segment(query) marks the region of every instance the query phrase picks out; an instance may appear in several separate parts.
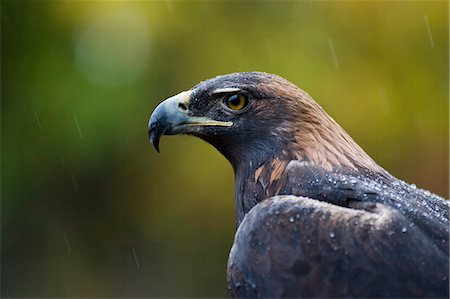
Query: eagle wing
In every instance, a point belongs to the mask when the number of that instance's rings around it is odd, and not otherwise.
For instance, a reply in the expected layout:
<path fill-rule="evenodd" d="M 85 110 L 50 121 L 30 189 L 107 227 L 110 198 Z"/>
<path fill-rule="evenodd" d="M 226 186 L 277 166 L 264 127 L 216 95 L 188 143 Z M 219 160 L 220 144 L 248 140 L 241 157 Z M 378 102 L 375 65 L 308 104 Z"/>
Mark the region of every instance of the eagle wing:
<path fill-rule="evenodd" d="M 449 297 L 448 281 L 449 271 L 448 202 L 428 192 L 416 188 L 394 178 L 376 177 L 369 173 L 363 175 L 337 172 L 323 172 L 316 168 L 305 165 L 289 165 L 278 183 L 281 195 L 268 198 L 255 206 L 247 213 L 237 231 L 228 264 L 228 276 L 229 288 L 233 297 Z"/>

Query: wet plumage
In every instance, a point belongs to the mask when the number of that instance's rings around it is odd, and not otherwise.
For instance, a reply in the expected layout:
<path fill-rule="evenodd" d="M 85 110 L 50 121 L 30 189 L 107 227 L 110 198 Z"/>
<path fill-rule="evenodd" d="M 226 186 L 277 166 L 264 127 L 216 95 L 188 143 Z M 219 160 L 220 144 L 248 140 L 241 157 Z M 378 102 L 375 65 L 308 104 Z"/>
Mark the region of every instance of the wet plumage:
<path fill-rule="evenodd" d="M 428 191 L 419 189 L 394 177 L 373 161 L 331 117 L 306 93 L 283 78 L 270 74 L 253 72 L 225 75 L 202 82 L 190 90 L 165 101 L 154 110 L 149 125 L 149 138 L 158 150 L 160 135 L 189 134 L 202 138 L 218 149 L 232 164 L 235 174 L 235 199 L 237 231 L 228 264 L 228 283 L 231 295 L 237 297 L 448 297 L 449 260 L 448 255 L 448 201 Z"/>

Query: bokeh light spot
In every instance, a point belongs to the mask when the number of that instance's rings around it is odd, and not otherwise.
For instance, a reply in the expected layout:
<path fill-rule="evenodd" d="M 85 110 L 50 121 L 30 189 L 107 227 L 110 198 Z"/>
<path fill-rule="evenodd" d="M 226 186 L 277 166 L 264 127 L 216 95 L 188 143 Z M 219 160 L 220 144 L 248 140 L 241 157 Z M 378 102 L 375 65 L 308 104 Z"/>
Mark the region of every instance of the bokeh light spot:
<path fill-rule="evenodd" d="M 82 20 L 79 27 L 80 29 L 75 36 L 74 46 L 76 63 L 81 71 L 92 84 L 103 86 L 117 86 L 129 83 L 140 77 L 147 67 L 150 48 L 150 38 L 149 25 L 146 17 L 139 9 L 122 9 L 120 10 L 114 10 L 104 14 Z"/>

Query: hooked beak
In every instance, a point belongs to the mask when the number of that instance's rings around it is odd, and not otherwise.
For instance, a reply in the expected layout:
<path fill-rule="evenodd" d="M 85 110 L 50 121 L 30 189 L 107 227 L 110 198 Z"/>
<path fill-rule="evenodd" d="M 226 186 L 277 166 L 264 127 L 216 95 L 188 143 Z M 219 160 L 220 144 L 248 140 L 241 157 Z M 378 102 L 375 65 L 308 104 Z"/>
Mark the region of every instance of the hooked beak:
<path fill-rule="evenodd" d="M 150 118 L 148 128 L 148 136 L 155 149 L 159 152 L 159 143 L 161 135 L 172 135 L 189 133 L 192 127 L 201 126 L 223 126 L 228 127 L 233 125 L 233 123 L 213 120 L 206 117 L 197 117 L 189 115 L 189 103 L 192 91 L 186 91 L 167 99 L 158 105 L 153 112 Z"/>

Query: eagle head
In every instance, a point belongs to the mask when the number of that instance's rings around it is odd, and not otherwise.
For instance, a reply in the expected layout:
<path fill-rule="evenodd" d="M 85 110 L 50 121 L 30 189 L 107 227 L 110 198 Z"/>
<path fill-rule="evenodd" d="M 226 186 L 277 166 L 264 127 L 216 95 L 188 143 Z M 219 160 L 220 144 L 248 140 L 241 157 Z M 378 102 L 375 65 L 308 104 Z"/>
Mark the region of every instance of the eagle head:
<path fill-rule="evenodd" d="M 330 170 L 336 167 L 356 169 L 360 167 L 369 168 L 377 168 L 376 164 L 326 112 L 305 92 L 290 82 L 276 75 L 259 72 L 244 72 L 219 76 L 202 82 L 191 89 L 174 96 L 160 103 L 152 114 L 149 123 L 149 139 L 159 152 L 159 140 L 162 135 L 187 134 L 196 136 L 210 143 L 228 159 L 235 169 L 240 165 L 251 163 L 256 166 L 275 158 L 284 161 L 297 160 L 309 162 Z"/>

